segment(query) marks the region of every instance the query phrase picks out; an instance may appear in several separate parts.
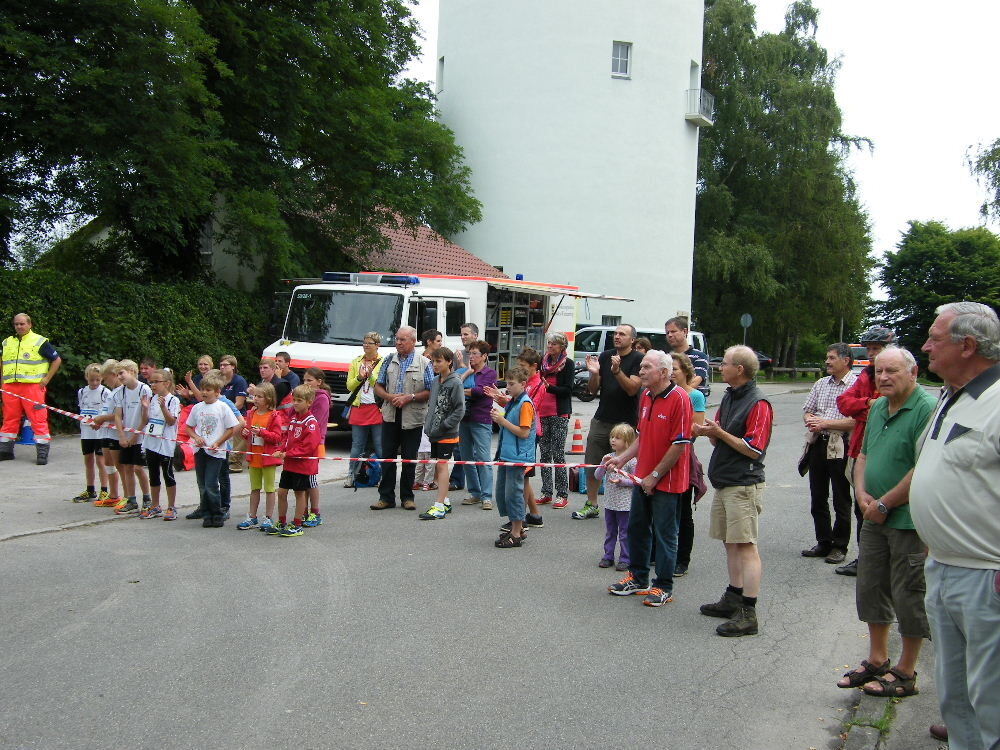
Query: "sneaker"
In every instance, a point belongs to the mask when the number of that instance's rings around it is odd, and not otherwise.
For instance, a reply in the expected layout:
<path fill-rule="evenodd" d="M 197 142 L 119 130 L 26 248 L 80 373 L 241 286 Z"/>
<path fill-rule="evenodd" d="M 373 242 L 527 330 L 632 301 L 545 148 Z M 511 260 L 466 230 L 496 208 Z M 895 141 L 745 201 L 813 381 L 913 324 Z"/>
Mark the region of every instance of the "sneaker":
<path fill-rule="evenodd" d="M 94 502 L 95 507 L 116 507 L 122 499 L 119 497 L 111 497 L 109 493 L 103 491 L 98 498 Z"/>
<path fill-rule="evenodd" d="M 203 519 L 204 515 L 203 511 L 199 509 L 196 509 L 185 516 L 186 519 L 191 520 Z"/>
<path fill-rule="evenodd" d="M 470 496 L 463 499 L 461 502 L 462 505 L 478 505 L 482 500 L 478 498 L 474 498 Z"/>
<path fill-rule="evenodd" d="M 733 616 L 742 605 L 742 596 L 727 589 L 718 602 L 700 606 L 700 611 L 703 615 L 715 617 L 729 618 Z"/>
<path fill-rule="evenodd" d="M 151 509 L 152 505 L 152 500 L 143 500 L 141 506 L 141 511 L 145 512 Z"/>
<path fill-rule="evenodd" d="M 754 635 L 758 633 L 758 623 L 754 607 L 743 605 L 741 604 L 728 621 L 719 625 L 716 630 L 717 634 L 724 637 L 737 637 L 749 635 Z"/>
<path fill-rule="evenodd" d="M 228 508 L 223 510 L 222 520 L 229 520 L 230 518 L 230 511 Z"/>
<path fill-rule="evenodd" d="M 628 571 L 629 567 L 629 563 L 619 561 L 615 566 L 616 572 L 623 572 Z"/>
<path fill-rule="evenodd" d="M 499 526 L 500 531 L 508 533 L 511 531 L 512 526 L 512 522 L 509 521 Z"/>
<path fill-rule="evenodd" d="M 449 498 L 445 498 L 444 503 L 445 508 L 447 513 L 451 513 L 453 509 L 452 506 L 451 502 Z"/>
<path fill-rule="evenodd" d="M 287 523 L 278 533 L 279 536 L 284 537 L 293 537 L 302 536 L 304 533 L 302 528 L 292 523 Z"/>
<path fill-rule="evenodd" d="M 321 515 L 310 512 L 303 521 L 302 525 L 303 527 L 312 528 L 317 527 L 323 523 Z"/>
<path fill-rule="evenodd" d="M 237 530 L 247 530 L 257 528 L 259 528 L 260 525 L 257 518 L 247 515 L 246 519 L 237 525 Z"/>
<path fill-rule="evenodd" d="M 140 518 L 145 519 L 149 519 L 163 516 L 163 512 L 161 507 L 157 505 L 152 507 L 144 507 L 140 514 Z"/>
<path fill-rule="evenodd" d="M 683 577 L 687 574 L 688 570 L 688 565 L 678 564 L 675 567 L 675 569 L 673 577 L 676 578 Z"/>
<path fill-rule="evenodd" d="M 135 500 L 127 500 L 122 506 L 114 508 L 117 515 L 136 515 L 139 511 L 139 507 Z"/>
<path fill-rule="evenodd" d="M 645 594 L 649 593 L 648 585 L 640 585 L 630 572 L 626 577 L 614 584 L 608 587 L 609 593 L 616 595 L 623 596 L 635 594 Z"/>
<path fill-rule="evenodd" d="M 598 518 L 600 513 L 599 508 L 586 502 L 580 511 L 574 511 L 571 515 L 572 519 L 582 520 L 587 519 Z M 553 507 L 558 507 L 554 505 Z"/>
<path fill-rule="evenodd" d="M 614 561 L 606 558 L 602 558 L 598 563 L 598 567 L 603 568 L 609 568 L 614 565 Z"/>
<path fill-rule="evenodd" d="M 124 496 L 118 497 L 118 501 L 115 505 L 114 508 L 116 512 L 120 509 L 124 507 L 128 501 Z"/>
<path fill-rule="evenodd" d="M 177 512 L 175 508 L 168 508 L 164 510 L 163 517 L 163 521 L 173 521 L 177 519 Z"/>
<path fill-rule="evenodd" d="M 75 503 L 80 503 L 89 502 L 98 498 L 97 493 L 93 493 L 89 490 L 86 489 L 80 493 L 72 498 L 71 497 L 71 501 Z"/>
<path fill-rule="evenodd" d="M 482 503 L 482 509 L 488 511 L 493 509 L 493 503 L 489 500 L 483 500 Z"/>
<path fill-rule="evenodd" d="M 526 514 L 525 523 L 526 526 L 536 528 L 544 528 L 544 523 L 542 515 L 536 515 L 529 513 Z"/>
<path fill-rule="evenodd" d="M 258 530 L 265 533 L 270 533 L 270 530 L 274 528 L 274 524 L 269 517 L 264 517 L 259 523 Z"/>
<path fill-rule="evenodd" d="M 569 502 L 568 498 L 560 497 L 552 502 L 552 507 L 560 509 L 564 508 L 568 506 Z"/>
<path fill-rule="evenodd" d="M 445 518 L 448 514 L 448 510 L 444 504 L 440 503 L 434 503 L 429 509 L 418 516 L 419 520 L 433 520 Z"/>
<path fill-rule="evenodd" d="M 649 589 L 647 596 L 643 600 L 643 605 L 654 607 L 659 607 L 665 604 L 673 601 L 672 594 L 657 587 Z"/>
<path fill-rule="evenodd" d="M 544 496 L 536 500 L 536 504 L 541 505 L 548 504 L 552 503 L 553 500 L 551 496 Z"/>

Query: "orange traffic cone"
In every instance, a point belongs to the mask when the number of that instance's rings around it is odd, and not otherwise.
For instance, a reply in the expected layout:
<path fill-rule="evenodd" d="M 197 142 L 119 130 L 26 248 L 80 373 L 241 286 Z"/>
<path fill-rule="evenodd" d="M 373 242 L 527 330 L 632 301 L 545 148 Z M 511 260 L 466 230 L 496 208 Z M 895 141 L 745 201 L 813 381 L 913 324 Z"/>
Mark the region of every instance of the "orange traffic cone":
<path fill-rule="evenodd" d="M 567 453 L 567 455 L 581 455 L 585 454 L 585 449 L 582 432 L 582 424 L 581 419 L 577 418 L 574 425 L 574 432 L 572 436 L 572 442 L 570 450 Z"/>

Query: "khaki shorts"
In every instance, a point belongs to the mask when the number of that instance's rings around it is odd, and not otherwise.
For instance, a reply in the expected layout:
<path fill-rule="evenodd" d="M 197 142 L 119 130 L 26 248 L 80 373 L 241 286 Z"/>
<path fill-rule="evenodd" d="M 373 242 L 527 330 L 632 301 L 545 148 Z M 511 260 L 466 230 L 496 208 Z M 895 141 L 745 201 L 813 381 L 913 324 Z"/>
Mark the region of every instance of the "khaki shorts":
<path fill-rule="evenodd" d="M 611 451 L 610 440 L 610 434 L 616 423 L 604 421 L 593 418 L 590 424 L 587 437 L 585 460 L 589 464 L 599 464 L 605 455 Z M 589 468 L 588 473 L 592 474 L 594 470 Z"/>
<path fill-rule="evenodd" d="M 723 487 L 715 491 L 711 512 L 709 534 L 711 538 L 730 543 L 757 543 L 759 533 L 758 518 L 763 510 L 762 502 L 765 483 L 755 485 Z"/>
<path fill-rule="evenodd" d="M 930 631 L 924 603 L 926 589 L 924 570 L 927 555 L 925 546 L 915 530 L 898 529 L 864 520 L 860 537 L 858 574 L 856 582 L 856 600 L 859 619 L 866 623 L 887 624 L 898 621 L 901 636 L 930 639 Z"/>

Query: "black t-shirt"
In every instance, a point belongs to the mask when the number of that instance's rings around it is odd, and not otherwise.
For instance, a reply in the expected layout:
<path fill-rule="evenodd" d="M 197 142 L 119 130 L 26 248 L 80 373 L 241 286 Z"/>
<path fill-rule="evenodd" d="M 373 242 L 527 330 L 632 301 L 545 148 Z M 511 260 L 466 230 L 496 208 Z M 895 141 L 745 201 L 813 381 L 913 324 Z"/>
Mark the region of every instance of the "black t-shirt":
<path fill-rule="evenodd" d="M 633 426 L 637 425 L 637 414 L 639 389 L 634 396 L 629 396 L 623 389 L 617 378 L 611 371 L 611 357 L 617 353 L 617 349 L 610 349 L 599 354 L 600 370 L 600 401 L 594 417 L 602 421 L 616 423 L 625 422 Z M 620 369 L 627 376 L 637 376 L 643 357 L 641 353 L 634 350 L 622 358 Z"/>

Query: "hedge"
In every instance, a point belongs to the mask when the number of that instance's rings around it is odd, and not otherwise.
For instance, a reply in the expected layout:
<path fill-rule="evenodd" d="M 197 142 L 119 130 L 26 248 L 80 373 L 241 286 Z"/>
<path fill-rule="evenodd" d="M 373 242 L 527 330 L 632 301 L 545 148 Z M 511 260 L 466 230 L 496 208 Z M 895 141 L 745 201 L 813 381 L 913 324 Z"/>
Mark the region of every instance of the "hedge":
<path fill-rule="evenodd" d="M 83 373 L 87 364 L 111 358 L 139 360 L 148 355 L 180 376 L 195 367 L 198 356 L 208 353 L 216 363 L 222 354 L 232 354 L 239 360 L 241 373 L 254 373 L 264 342 L 270 300 L 221 286 L 188 283 L 174 284 L 159 283 L 139 284 L 49 270 L 33 269 L 20 271 L 0 270 L 0 316 L 2 324 L 0 339 L 13 334 L 12 317 L 22 311 L 32 317 L 34 331 L 49 338 L 63 359 L 62 368 L 50 385 L 48 404 L 76 412 L 76 390 L 85 383 Z M 50 424 L 55 431 L 77 431 L 73 420 L 53 414 Z"/>

